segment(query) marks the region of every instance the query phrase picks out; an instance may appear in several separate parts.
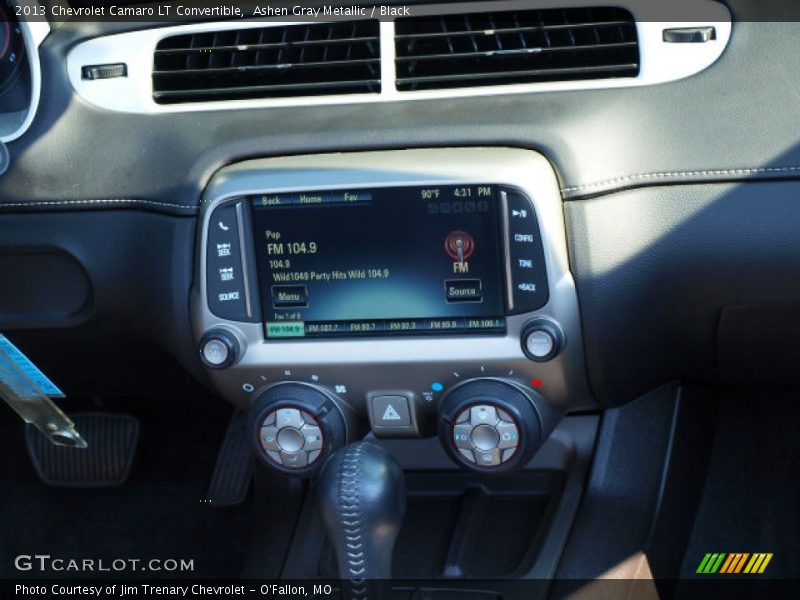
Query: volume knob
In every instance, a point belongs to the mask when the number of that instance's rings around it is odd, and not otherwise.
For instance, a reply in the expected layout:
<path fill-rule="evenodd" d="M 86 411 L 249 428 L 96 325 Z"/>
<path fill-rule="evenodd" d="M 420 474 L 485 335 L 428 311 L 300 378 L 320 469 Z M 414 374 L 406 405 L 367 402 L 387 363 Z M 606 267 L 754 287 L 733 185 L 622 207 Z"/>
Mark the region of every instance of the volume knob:
<path fill-rule="evenodd" d="M 217 329 L 207 332 L 200 341 L 200 356 L 203 363 L 208 367 L 214 369 L 223 369 L 233 364 L 238 358 L 240 347 L 237 338 L 230 332 L 223 329 Z"/>

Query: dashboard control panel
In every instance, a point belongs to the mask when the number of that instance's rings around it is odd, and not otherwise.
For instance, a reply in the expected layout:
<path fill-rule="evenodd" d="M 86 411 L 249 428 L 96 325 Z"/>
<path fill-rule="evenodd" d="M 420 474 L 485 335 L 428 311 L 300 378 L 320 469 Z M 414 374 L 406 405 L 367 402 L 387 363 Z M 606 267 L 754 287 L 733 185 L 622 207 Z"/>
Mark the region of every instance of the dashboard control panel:
<path fill-rule="evenodd" d="M 454 459 L 467 468 L 511 468 L 539 444 L 549 422 L 540 415 L 593 406 L 584 367 L 577 298 L 568 263 L 561 198 L 553 169 L 543 156 L 531 151 L 501 148 L 452 148 L 316 155 L 252 160 L 225 167 L 213 177 L 203 197 L 196 282 L 192 297 L 192 312 L 199 353 L 219 393 L 236 405 L 247 410 L 284 385 L 311 386 L 347 417 L 347 440 L 371 430 L 377 437 L 421 437 L 439 432 L 445 446 L 454 445 Z M 476 407 L 493 407 L 498 420 L 473 426 L 465 440 L 441 433 L 442 406 L 454 393 L 476 379 L 506 382 L 489 396 L 473 399 Z M 283 470 L 310 469 L 314 450 L 298 458 L 303 468 L 283 464 L 283 454 L 298 445 L 304 425 L 284 432 L 263 413 L 253 440 L 265 459 Z M 460 430 L 473 421 L 465 410 L 451 416 Z M 312 415 L 303 406 L 289 402 L 289 409 Z M 504 396 L 515 398 L 510 408 L 501 401 Z M 516 445 L 504 438 L 516 432 Z"/>

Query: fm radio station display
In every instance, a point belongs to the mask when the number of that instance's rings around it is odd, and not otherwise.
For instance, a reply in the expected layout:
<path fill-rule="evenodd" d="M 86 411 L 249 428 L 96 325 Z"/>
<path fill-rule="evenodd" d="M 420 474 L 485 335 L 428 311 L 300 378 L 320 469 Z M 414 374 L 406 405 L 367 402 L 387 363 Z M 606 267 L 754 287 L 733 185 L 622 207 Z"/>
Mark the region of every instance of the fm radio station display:
<path fill-rule="evenodd" d="M 267 339 L 399 335 L 438 335 L 450 333 L 488 333 L 505 332 L 501 232 L 496 186 L 490 185 L 384 188 L 265 194 L 250 197 L 261 302 Z"/>

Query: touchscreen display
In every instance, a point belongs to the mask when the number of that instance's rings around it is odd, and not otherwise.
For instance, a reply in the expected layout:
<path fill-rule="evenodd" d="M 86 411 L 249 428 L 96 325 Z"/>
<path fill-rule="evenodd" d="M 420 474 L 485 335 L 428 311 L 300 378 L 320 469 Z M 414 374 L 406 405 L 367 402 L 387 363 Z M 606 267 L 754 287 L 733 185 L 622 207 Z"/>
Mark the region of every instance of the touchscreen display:
<path fill-rule="evenodd" d="M 505 331 L 500 218 L 495 185 L 355 189 L 254 195 L 251 199 L 256 258 L 266 338 L 271 339 L 307 337 L 364 336 L 497 332 Z"/>

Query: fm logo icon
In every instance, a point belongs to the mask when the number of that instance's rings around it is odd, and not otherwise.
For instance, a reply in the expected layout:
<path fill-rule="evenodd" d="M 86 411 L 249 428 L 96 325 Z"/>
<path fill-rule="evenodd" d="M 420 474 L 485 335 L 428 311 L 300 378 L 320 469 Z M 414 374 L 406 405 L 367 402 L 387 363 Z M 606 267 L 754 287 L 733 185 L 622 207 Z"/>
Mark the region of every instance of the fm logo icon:
<path fill-rule="evenodd" d="M 474 239 L 469 233 L 459 230 L 450 232 L 445 240 L 444 248 L 447 254 L 453 261 L 453 273 L 468 273 L 469 269 L 468 258 L 474 253 L 475 245 Z"/>

